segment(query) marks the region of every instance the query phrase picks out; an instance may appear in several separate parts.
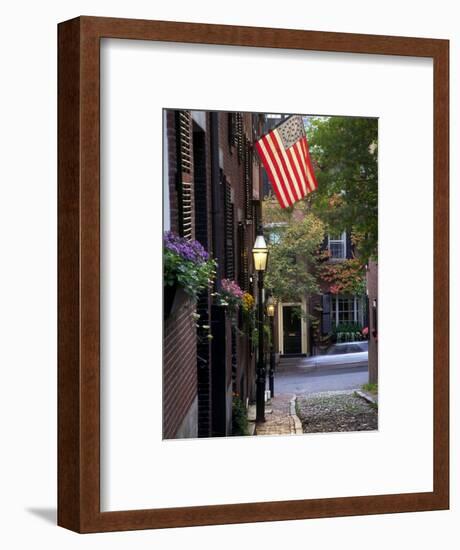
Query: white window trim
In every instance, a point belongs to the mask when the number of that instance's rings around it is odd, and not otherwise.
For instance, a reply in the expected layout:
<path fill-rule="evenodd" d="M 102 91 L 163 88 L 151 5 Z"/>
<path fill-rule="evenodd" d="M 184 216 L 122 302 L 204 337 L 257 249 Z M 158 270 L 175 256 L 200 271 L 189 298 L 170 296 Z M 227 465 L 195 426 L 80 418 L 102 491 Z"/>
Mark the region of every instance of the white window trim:
<path fill-rule="evenodd" d="M 346 247 L 347 246 L 346 231 L 343 231 L 340 239 L 331 239 L 331 237 L 329 233 L 328 236 L 328 249 L 330 253 L 331 251 L 331 243 L 340 243 L 342 244 L 343 256 L 339 257 L 331 257 L 330 259 L 333 261 L 346 259 L 347 252 Z"/>
<path fill-rule="evenodd" d="M 358 296 L 355 295 L 347 297 L 353 298 L 353 322 L 363 325 L 364 321 L 364 304 L 362 298 Z M 335 326 L 337 327 L 339 324 L 339 298 L 344 298 L 348 296 L 344 295 L 338 295 L 340 294 L 332 296 L 332 304 L 331 302 L 332 313 L 335 320 Z"/>

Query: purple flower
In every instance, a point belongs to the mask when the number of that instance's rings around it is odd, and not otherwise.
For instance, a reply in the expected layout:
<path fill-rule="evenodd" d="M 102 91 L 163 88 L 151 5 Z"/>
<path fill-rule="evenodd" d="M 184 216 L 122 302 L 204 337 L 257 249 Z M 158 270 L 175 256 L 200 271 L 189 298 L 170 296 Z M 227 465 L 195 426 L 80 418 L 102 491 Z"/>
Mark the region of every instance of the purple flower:
<path fill-rule="evenodd" d="M 170 231 L 164 233 L 164 247 L 178 255 L 185 260 L 197 263 L 201 263 L 205 262 L 209 259 L 209 255 L 201 244 L 197 240 L 189 241 Z"/>

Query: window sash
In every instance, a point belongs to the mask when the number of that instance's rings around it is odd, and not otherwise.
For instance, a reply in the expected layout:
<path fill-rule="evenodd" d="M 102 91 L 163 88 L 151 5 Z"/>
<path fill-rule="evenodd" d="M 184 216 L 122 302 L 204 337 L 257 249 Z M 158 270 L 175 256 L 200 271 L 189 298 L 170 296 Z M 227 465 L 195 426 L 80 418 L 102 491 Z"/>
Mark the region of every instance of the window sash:
<path fill-rule="evenodd" d="M 339 295 L 332 297 L 332 318 L 336 327 L 342 323 L 358 323 L 362 325 L 364 321 L 363 299 L 358 296 L 344 296 Z"/>
<path fill-rule="evenodd" d="M 328 248 L 332 259 L 346 259 L 346 232 L 343 232 L 338 239 L 334 236 L 328 235 Z"/>

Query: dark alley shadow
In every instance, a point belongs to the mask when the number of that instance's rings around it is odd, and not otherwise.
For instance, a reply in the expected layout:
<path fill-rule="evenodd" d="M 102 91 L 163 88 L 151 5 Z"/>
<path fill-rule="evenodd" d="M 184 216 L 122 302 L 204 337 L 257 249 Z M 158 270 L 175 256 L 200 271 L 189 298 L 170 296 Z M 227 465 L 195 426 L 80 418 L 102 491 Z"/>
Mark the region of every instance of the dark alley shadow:
<path fill-rule="evenodd" d="M 56 525 L 57 523 L 57 512 L 56 508 L 47 508 L 33 507 L 26 509 L 29 513 L 38 517 L 49 523 Z"/>

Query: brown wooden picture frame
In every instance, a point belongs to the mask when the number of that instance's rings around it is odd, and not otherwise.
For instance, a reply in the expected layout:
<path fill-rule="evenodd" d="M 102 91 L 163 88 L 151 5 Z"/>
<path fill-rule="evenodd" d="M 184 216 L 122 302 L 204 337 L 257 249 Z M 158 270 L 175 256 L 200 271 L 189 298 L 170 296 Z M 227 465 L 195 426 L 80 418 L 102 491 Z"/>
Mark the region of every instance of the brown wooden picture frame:
<path fill-rule="evenodd" d="M 445 40 L 199 24 L 89 17 L 80 17 L 58 25 L 58 130 L 59 134 L 58 153 L 58 254 L 58 525 L 83 533 L 123 530 L 300 519 L 449 509 L 449 309 L 449 42 Z M 100 211 L 99 182 L 100 42 L 102 38 L 109 38 L 291 49 L 432 58 L 434 66 L 434 355 L 434 423 L 433 492 L 428 492 L 301 500 L 106 512 L 100 511 L 100 316 L 99 295 L 100 273 L 99 261 L 100 243 L 99 221 Z"/>

